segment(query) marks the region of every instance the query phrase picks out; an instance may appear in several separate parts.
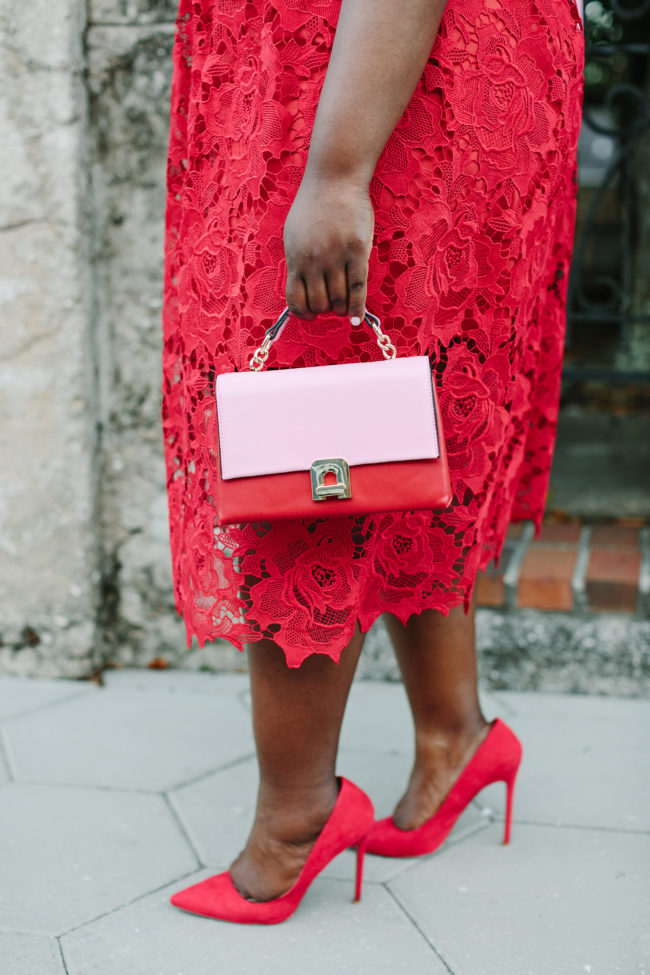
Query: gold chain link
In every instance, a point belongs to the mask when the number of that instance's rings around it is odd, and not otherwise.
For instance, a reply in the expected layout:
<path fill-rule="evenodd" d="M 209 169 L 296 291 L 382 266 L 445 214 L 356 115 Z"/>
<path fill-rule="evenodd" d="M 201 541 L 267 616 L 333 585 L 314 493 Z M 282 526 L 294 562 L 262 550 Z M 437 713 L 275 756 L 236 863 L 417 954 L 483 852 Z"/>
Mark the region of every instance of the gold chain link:
<path fill-rule="evenodd" d="M 394 359 L 397 354 L 396 348 L 388 336 L 384 333 L 377 336 L 377 343 L 385 359 Z"/>
<path fill-rule="evenodd" d="M 268 359 L 270 347 L 270 342 L 268 338 L 265 338 L 262 344 L 254 353 L 250 362 L 250 371 L 260 371 L 263 367 Z"/>

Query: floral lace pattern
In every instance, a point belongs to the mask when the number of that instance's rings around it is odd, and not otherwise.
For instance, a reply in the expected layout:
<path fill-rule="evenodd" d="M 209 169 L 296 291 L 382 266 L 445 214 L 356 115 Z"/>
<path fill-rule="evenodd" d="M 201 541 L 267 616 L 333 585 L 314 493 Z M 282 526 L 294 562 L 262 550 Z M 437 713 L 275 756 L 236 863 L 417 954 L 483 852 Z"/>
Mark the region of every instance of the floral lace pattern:
<path fill-rule="evenodd" d="M 377 224 L 370 262 L 368 308 L 379 316 L 401 355 L 428 354 L 439 396 L 455 499 L 448 510 L 216 527 L 214 517 L 215 375 L 246 367 L 253 351 L 284 304 L 283 225 L 304 169 L 317 103 L 336 27 L 340 0 L 181 0 L 177 23 L 168 168 L 164 301 L 163 416 L 176 605 L 199 643 L 222 636 L 237 646 L 269 637 L 281 645 L 291 667 L 316 651 L 337 660 L 359 621 L 363 631 L 385 610 L 405 621 L 413 613 L 468 604 L 478 570 L 500 553 L 508 523 L 526 518 L 541 522 L 555 438 L 577 187 L 576 151 L 581 117 L 585 38 L 575 0 L 449 0 L 426 68 L 376 167 L 371 189 Z M 377 359 L 373 335 L 350 327 L 346 320 L 322 316 L 308 323 L 292 318 L 271 353 L 269 368 Z"/>

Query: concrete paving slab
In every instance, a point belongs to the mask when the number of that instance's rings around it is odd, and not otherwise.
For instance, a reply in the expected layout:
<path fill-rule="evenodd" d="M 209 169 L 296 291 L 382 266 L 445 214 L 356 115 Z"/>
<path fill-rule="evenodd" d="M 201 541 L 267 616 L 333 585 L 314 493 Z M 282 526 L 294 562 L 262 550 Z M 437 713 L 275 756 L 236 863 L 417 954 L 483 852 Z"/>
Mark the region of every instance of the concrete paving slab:
<path fill-rule="evenodd" d="M 169 799 L 201 860 L 205 864 L 220 870 L 225 869 L 243 847 L 253 821 L 258 781 L 257 762 L 252 758 L 232 766 L 226 770 L 208 775 L 189 785 L 168 792 Z"/>
<path fill-rule="evenodd" d="M 352 904 L 349 885 L 317 877 L 294 915 L 283 924 L 267 926 L 229 924 L 184 913 L 167 902 L 172 892 L 211 875 L 205 871 L 62 937 L 62 945 L 69 975 L 174 975 L 278 975 L 294 970 L 313 974 L 390 972 L 394 975 L 449 975 L 426 941 L 383 887 L 369 883 L 359 904 Z"/>
<path fill-rule="evenodd" d="M 353 683 L 348 701 L 341 734 L 341 747 L 375 752 L 411 752 L 413 739 L 412 722 L 405 692 L 402 684 L 359 681 Z"/>
<path fill-rule="evenodd" d="M 500 717 L 506 721 L 517 713 L 516 712 L 510 701 L 499 691 L 489 691 L 481 690 L 480 696 L 482 704 L 483 713 L 488 721 L 495 717 Z"/>
<path fill-rule="evenodd" d="M 198 693 L 203 694 L 226 693 L 236 696 L 242 692 L 248 690 L 249 684 L 248 674 L 212 673 L 196 671 L 140 669 L 109 669 L 103 672 L 103 687 L 113 689 L 126 689 L 142 691 L 166 691 L 170 693 Z"/>
<path fill-rule="evenodd" d="M 55 935 L 92 919 L 195 869 L 198 863 L 164 798 L 152 795 L 40 785 L 10 784 L 2 789 L 0 805 L 0 862 L 3 866 L 0 887 L 0 918 L 4 928 Z"/>
<path fill-rule="evenodd" d="M 93 694 L 77 697 L 59 706 L 7 721 L 3 727 L 8 759 L 16 779 L 21 781 L 83 785 L 154 791 L 172 787 L 234 761 L 253 750 L 250 716 L 231 691 L 208 694 L 171 694 L 164 691 L 97 688 Z"/>
<path fill-rule="evenodd" d="M 0 793 L 0 972 L 8 955 L 2 937 L 63 934 L 69 975 L 215 975 L 273 974 L 301 964 L 313 975 L 334 970 L 467 975 L 650 975 L 642 960 L 650 957 L 647 923 L 648 801 L 645 754 L 650 726 L 650 701 L 501 692 L 482 695 L 486 717 L 502 716 L 523 739 L 526 752 L 515 799 L 515 823 L 511 847 L 501 846 L 501 827 L 484 810 L 502 810 L 503 785 L 485 790 L 463 815 L 443 850 L 427 858 L 400 861 L 368 856 L 363 904 L 351 906 L 354 854 L 342 853 L 317 880 L 294 918 L 279 927 L 261 928 L 222 924 L 184 914 L 167 903 L 170 893 L 226 867 L 242 846 L 251 823 L 257 785 L 256 761 L 236 756 L 245 734 L 252 754 L 246 676 L 159 671 L 114 671 L 105 688 L 83 683 L 80 698 L 44 700 L 33 713 L 8 715 L 0 728 L 17 768 L 48 776 L 52 764 L 73 783 L 98 783 L 95 788 L 5 783 Z M 404 787 L 410 766 L 412 728 L 402 685 L 357 681 L 353 687 L 338 771 L 369 791 L 378 815 L 388 815 Z M 47 955 L 25 955 L 27 967 L 9 975 L 62 975 Z M 170 788 L 170 802 L 139 789 Z M 229 754 L 234 764 L 219 770 L 211 760 Z M 208 867 L 199 874 L 191 843 Z"/>
<path fill-rule="evenodd" d="M 90 682 L 61 679 L 47 679 L 0 676 L 0 720 L 20 714 L 31 712 L 41 707 L 91 692 L 96 689 L 96 685 Z"/>
<path fill-rule="evenodd" d="M 500 825 L 494 824 L 490 829 L 435 854 L 390 881 L 389 888 L 433 944 L 454 975 L 572 975 L 646 975 L 650 953 L 650 930 L 647 924 L 647 867 L 650 857 L 650 838 L 644 835 L 525 825 L 519 825 L 509 848 L 500 845 Z"/>
<path fill-rule="evenodd" d="M 9 773 L 3 750 L 2 742 L 0 737 L 0 786 L 10 781 Z"/>
<path fill-rule="evenodd" d="M 648 741 L 650 737 L 650 701 L 557 695 L 510 694 L 506 698 L 516 710 L 516 715 L 508 722 L 523 742 L 525 752 L 515 792 L 514 817 L 516 821 L 650 831 L 650 764 L 648 760 Z M 482 806 L 503 814 L 506 789 L 499 783 L 480 793 L 479 801 Z"/>
<path fill-rule="evenodd" d="M 571 715 L 579 719 L 586 718 L 593 718 L 609 723 L 621 717 L 628 719 L 633 714 L 636 720 L 650 721 L 650 699 L 574 694 L 504 691 L 500 691 L 495 695 L 511 707 L 514 715 L 521 716 L 533 716 L 551 723 L 557 719 Z"/>
<path fill-rule="evenodd" d="M 65 971 L 58 943 L 55 939 L 39 935 L 13 932 L 0 932 L 0 955 L 3 975 L 64 975 Z"/>

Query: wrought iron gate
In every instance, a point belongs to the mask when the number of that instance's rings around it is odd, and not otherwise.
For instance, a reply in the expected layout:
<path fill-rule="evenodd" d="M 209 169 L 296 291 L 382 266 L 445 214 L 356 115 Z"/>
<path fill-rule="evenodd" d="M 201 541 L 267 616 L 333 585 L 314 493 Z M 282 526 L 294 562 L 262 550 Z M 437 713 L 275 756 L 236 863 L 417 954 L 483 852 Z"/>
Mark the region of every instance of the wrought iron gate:
<path fill-rule="evenodd" d="M 587 0 L 585 7 L 585 38 L 586 50 L 584 112 L 579 147 L 579 197 L 574 254 L 569 281 L 567 348 L 563 377 L 565 381 L 604 379 L 613 383 L 650 382 L 650 0 Z"/>

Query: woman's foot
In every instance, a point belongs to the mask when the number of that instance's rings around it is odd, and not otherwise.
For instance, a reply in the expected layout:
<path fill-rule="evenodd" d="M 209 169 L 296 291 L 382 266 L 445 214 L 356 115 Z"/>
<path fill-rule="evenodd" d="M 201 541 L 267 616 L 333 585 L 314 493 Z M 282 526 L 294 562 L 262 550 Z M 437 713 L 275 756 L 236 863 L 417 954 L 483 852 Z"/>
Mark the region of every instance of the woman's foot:
<path fill-rule="evenodd" d="M 396 806 L 393 816 L 394 823 L 400 829 L 409 830 L 418 828 L 433 816 L 463 770 L 487 735 L 492 725 L 480 718 L 477 725 L 462 731 L 450 733 L 442 731 L 431 733 L 424 741 L 421 737 L 417 744 L 415 762 L 406 791 Z"/>
<path fill-rule="evenodd" d="M 238 892 L 248 900 L 258 902 L 273 900 L 288 891 L 297 879 L 319 835 L 333 810 L 338 794 L 338 784 L 334 784 L 317 795 L 309 795 L 301 804 L 300 797 L 292 796 L 288 802 L 260 798 L 254 824 L 245 847 L 229 868 L 231 879 Z"/>

